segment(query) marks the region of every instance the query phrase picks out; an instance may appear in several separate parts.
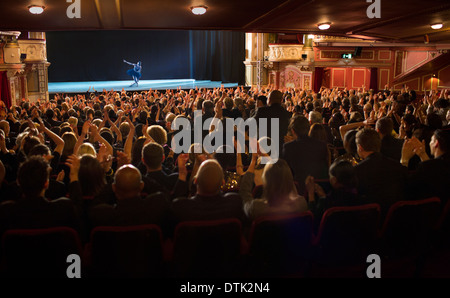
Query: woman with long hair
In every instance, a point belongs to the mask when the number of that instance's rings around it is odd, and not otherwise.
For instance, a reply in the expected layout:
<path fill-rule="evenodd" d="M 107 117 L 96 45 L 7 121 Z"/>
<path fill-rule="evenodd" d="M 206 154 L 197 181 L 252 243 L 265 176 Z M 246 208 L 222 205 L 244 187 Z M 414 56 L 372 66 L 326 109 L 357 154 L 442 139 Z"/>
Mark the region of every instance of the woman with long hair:
<path fill-rule="evenodd" d="M 306 199 L 298 194 L 290 167 L 285 160 L 279 159 L 275 162 L 269 163 L 265 165 L 262 177 L 263 185 L 263 193 L 262 198 L 258 199 L 253 198 L 252 193 L 254 177 L 254 171 L 257 155 L 254 154 L 250 165 L 247 171 L 243 176 L 241 180 L 239 193 L 243 199 L 244 209 L 247 216 L 252 220 L 262 215 L 277 214 L 285 214 L 295 212 L 302 212 L 308 210 Z"/>

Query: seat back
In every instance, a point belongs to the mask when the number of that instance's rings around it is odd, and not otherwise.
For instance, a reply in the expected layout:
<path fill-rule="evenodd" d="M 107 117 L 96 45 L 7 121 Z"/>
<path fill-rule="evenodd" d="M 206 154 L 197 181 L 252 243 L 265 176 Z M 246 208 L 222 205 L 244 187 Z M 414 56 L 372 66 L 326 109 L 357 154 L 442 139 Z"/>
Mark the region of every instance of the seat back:
<path fill-rule="evenodd" d="M 72 254 L 77 254 L 81 259 L 82 251 L 81 242 L 78 234 L 74 229 L 67 227 L 52 227 L 54 228 L 30 229 L 15 229 L 6 231 L 2 238 L 1 252 L 2 256 L 2 274 L 8 277 L 24 277 L 67 278 L 67 268 L 72 264 L 67 262 L 67 257 Z"/>
<path fill-rule="evenodd" d="M 244 245 L 244 239 L 242 233 L 241 222 L 234 218 L 226 219 L 202 221 L 188 221 L 179 223 L 175 229 L 173 249 L 173 258 L 175 274 L 182 277 L 226 277 L 236 273 L 236 269 L 239 264 L 241 255 Z"/>
<path fill-rule="evenodd" d="M 90 274 L 95 277 L 123 277 L 127 278 L 144 277 L 155 277 L 162 273 L 163 259 L 163 254 L 162 233 L 159 226 L 152 224 L 147 225 L 129 226 L 102 226 L 94 228 L 91 233 L 90 243 L 87 245 L 86 256 L 89 260 Z"/>
<path fill-rule="evenodd" d="M 448 200 L 443 208 L 442 212 L 436 225 L 437 235 L 436 244 L 440 247 L 444 247 L 449 248 L 450 246 L 450 200 Z"/>
<path fill-rule="evenodd" d="M 251 228 L 249 240 L 249 253 L 252 260 L 252 271 L 257 274 L 259 273 L 265 276 L 270 275 L 275 276 L 279 275 L 302 274 L 306 269 L 310 255 L 313 236 L 313 213 L 309 212 L 288 214 L 286 215 L 274 215 L 262 216 L 254 220 Z"/>
<path fill-rule="evenodd" d="M 440 198 L 435 197 L 416 201 L 401 201 L 394 204 L 390 207 L 382 228 L 381 235 L 383 254 L 392 257 L 402 257 L 408 255 L 416 255 L 423 251 L 430 243 L 432 234 L 441 213 Z"/>
<path fill-rule="evenodd" d="M 360 264 L 366 261 L 367 255 L 371 253 L 375 246 L 379 224 L 380 212 L 380 206 L 377 204 L 368 204 L 359 206 L 333 207 L 328 209 L 323 215 L 315 241 L 315 245 L 317 249 L 315 259 L 316 262 L 323 265 L 345 265 Z"/>

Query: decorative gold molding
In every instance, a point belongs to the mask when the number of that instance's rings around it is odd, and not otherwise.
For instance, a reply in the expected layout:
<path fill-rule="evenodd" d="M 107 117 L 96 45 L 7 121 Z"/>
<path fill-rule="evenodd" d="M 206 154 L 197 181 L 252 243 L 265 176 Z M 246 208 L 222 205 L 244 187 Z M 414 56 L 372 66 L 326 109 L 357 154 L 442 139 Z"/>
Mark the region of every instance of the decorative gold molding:
<path fill-rule="evenodd" d="M 46 42 L 43 40 L 19 40 L 19 42 L 21 54 L 26 54 L 27 56 L 24 62 L 45 62 L 47 61 L 46 50 Z"/>
<path fill-rule="evenodd" d="M 268 60 L 272 62 L 297 61 L 302 60 L 303 49 L 302 45 L 280 44 L 270 44 L 269 47 Z"/>

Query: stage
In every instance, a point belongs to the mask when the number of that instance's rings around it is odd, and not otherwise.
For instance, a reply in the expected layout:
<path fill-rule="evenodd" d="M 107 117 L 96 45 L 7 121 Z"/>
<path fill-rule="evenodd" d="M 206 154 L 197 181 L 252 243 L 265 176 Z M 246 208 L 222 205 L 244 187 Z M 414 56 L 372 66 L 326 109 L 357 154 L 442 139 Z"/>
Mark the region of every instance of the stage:
<path fill-rule="evenodd" d="M 219 81 L 198 80 L 190 79 L 169 79 L 165 80 L 139 80 L 139 86 L 129 86 L 135 82 L 133 80 L 117 81 L 96 81 L 74 82 L 48 82 L 48 90 L 49 94 L 62 93 L 85 93 L 91 87 L 90 91 L 93 91 L 93 87 L 97 91 L 101 92 L 105 89 L 109 91 L 112 89 L 116 91 L 121 91 L 123 87 L 127 91 L 139 91 L 152 89 L 154 90 L 177 89 L 179 86 L 182 89 L 194 89 L 195 87 L 204 88 L 218 88 L 223 84 L 225 88 L 238 87 L 238 83 L 223 83 Z"/>

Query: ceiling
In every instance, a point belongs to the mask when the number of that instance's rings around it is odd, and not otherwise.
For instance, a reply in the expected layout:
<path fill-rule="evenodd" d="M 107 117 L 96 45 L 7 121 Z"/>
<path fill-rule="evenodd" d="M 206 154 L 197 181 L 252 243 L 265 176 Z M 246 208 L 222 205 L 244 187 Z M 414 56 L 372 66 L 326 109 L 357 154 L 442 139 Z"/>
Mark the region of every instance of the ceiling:
<path fill-rule="evenodd" d="M 410 0 L 406 1 L 378 0 L 381 4 L 381 18 L 370 19 L 365 13 L 371 3 L 362 0 L 347 0 L 343 1 L 329 0 L 260 0 L 256 1 L 238 0 L 72 0 L 80 3 L 81 18 L 68 18 L 66 12 L 71 3 L 61 0 L 0 0 L 0 30 L 33 31 L 79 30 L 154 29 L 191 29 L 228 30 L 250 32 L 304 33 L 353 37 L 399 43 L 424 43 L 424 36 L 428 35 L 430 43 L 450 44 L 450 0 Z M 45 5 L 45 11 L 40 15 L 31 15 L 26 8 L 32 4 Z M 205 15 L 198 16 L 191 13 L 189 8 L 194 5 L 206 5 L 208 9 Z M 323 22 L 331 22 L 331 29 L 324 31 L 318 30 L 317 25 Z M 442 22 L 444 27 L 438 30 L 431 29 L 430 24 Z"/>

